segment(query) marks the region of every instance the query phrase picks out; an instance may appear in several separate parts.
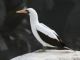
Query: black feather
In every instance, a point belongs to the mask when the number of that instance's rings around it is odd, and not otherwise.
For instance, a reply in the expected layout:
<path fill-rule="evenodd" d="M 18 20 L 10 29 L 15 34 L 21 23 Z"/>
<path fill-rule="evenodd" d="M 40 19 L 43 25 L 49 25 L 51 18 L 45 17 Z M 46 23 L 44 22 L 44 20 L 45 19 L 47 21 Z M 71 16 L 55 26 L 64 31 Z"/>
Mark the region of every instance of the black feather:
<path fill-rule="evenodd" d="M 61 37 L 57 37 L 59 38 L 59 41 L 55 39 L 51 38 L 44 34 L 39 31 L 37 31 L 40 36 L 42 40 L 51 45 L 56 46 L 59 48 L 64 48 L 65 44 L 63 42 L 60 38 Z"/>

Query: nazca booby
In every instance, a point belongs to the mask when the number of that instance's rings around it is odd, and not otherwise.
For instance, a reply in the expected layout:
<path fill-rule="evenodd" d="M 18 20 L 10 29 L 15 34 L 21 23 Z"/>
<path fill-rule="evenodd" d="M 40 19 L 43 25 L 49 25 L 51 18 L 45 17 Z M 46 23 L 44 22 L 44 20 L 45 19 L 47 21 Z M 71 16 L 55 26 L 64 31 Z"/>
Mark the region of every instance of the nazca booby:
<path fill-rule="evenodd" d="M 35 9 L 31 8 L 25 8 L 23 9 L 15 12 L 18 13 L 24 13 L 25 14 L 29 12 L 30 19 L 31 29 L 34 36 L 43 46 L 44 47 L 48 46 L 46 47 L 52 47 L 56 46 L 60 48 L 63 48 L 64 46 L 64 44 L 60 38 L 59 40 L 59 37 L 57 33 L 53 30 L 51 29 L 47 26 L 42 23 L 40 23 L 38 19 L 38 15 Z M 45 39 L 46 39 L 46 40 L 45 41 Z M 48 39 L 48 40 L 47 41 L 47 39 Z"/>

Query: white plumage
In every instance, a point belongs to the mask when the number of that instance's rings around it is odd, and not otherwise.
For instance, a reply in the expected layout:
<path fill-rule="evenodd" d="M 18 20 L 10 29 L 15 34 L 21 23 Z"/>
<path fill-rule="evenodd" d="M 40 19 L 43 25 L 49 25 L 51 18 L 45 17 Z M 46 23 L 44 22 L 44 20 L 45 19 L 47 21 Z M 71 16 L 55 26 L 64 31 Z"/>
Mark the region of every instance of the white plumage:
<path fill-rule="evenodd" d="M 30 21 L 32 32 L 36 39 L 44 46 L 53 46 L 43 41 L 40 37 L 37 31 L 39 31 L 44 34 L 51 38 L 56 40 L 59 41 L 57 37 L 58 35 L 55 31 L 51 29 L 42 23 L 40 23 L 38 19 L 38 15 L 36 11 L 32 8 L 27 8 L 28 12 L 29 10 Z"/>
<path fill-rule="evenodd" d="M 50 37 L 51 38 L 58 40 L 57 36 L 58 36 L 56 32 L 53 30 L 52 30 L 48 27 L 42 23 L 38 23 L 40 24 L 36 25 L 36 29 L 41 32 Z"/>
<path fill-rule="evenodd" d="M 25 13 L 29 12 L 30 21 L 31 27 L 32 32 L 36 39 L 44 46 L 53 47 L 56 43 L 56 47 L 57 45 L 59 48 L 59 44 L 62 48 L 64 44 L 61 40 L 58 39 L 59 37 L 57 33 L 53 30 L 51 29 L 47 26 L 42 23 L 40 23 L 38 19 L 38 15 L 36 11 L 37 10 L 35 10 L 32 8 L 25 8 L 23 9 L 15 12 L 18 13 L 22 13 L 27 14 Z M 42 33 L 44 35 L 50 38 L 46 41 L 49 41 L 49 43 L 47 42 L 48 43 L 44 42 L 44 41 L 39 34 L 38 31 Z M 51 40 L 51 41 L 50 42 L 50 40 Z M 52 42 L 53 42 L 53 43 L 52 44 Z M 50 45 L 50 43 L 51 43 L 51 44 Z"/>

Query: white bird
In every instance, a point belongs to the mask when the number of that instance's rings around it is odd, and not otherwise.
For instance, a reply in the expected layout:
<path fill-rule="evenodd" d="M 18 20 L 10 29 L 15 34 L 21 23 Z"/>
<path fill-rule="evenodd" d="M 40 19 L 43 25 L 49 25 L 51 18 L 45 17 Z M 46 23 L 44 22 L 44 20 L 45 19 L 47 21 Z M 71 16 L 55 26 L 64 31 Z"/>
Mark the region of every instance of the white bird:
<path fill-rule="evenodd" d="M 27 13 L 28 10 L 30 18 L 31 29 L 34 36 L 43 46 L 44 47 L 48 46 L 49 47 L 55 47 L 53 46 L 63 47 L 63 45 L 64 45 L 62 41 L 58 39 L 60 38 L 57 37 L 59 37 L 57 33 L 53 30 L 51 29 L 47 26 L 42 23 L 40 23 L 38 19 L 38 15 L 35 9 L 31 8 L 27 8 L 19 11 L 16 12 L 19 13 Z"/>

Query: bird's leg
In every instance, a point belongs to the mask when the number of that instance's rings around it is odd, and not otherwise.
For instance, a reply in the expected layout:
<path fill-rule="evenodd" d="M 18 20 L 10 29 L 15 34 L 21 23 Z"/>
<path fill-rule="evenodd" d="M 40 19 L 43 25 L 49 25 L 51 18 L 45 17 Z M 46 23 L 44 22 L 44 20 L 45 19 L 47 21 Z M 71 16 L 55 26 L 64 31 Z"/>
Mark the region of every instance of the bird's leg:
<path fill-rule="evenodd" d="M 47 49 L 47 47 L 45 46 L 43 46 L 42 50 L 44 53 Z"/>
<path fill-rule="evenodd" d="M 35 52 L 39 52 L 37 53 L 41 52 L 45 52 L 47 48 L 46 46 L 43 46 L 42 49 L 41 49 Z"/>

